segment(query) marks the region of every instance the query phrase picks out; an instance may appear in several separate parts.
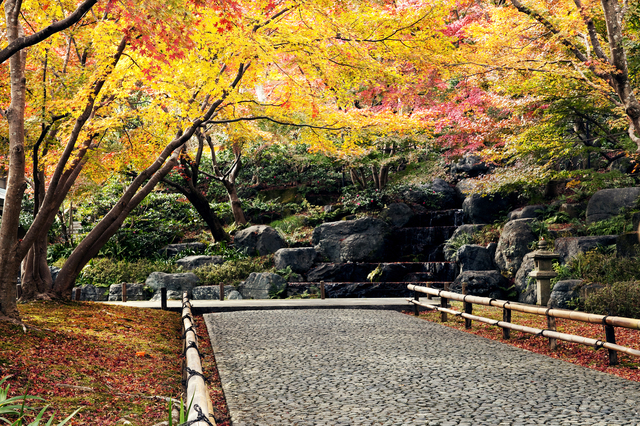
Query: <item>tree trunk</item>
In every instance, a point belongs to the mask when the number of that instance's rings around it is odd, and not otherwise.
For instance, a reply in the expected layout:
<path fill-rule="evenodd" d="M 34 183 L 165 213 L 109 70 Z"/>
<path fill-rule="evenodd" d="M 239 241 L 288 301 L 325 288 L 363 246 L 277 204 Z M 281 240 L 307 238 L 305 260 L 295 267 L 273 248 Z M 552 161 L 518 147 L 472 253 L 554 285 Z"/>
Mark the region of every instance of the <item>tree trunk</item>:
<path fill-rule="evenodd" d="M 0 227 L 0 315 L 15 320 L 20 320 L 16 302 L 16 287 L 22 256 L 20 256 L 18 235 L 19 219 L 22 197 L 26 188 L 24 138 L 25 140 L 24 119 L 26 100 L 26 81 L 25 72 L 26 52 L 22 50 L 10 57 L 10 80 L 11 102 L 6 112 L 9 134 L 9 169 L 2 221 Z M 15 42 L 24 34 L 19 21 L 21 1 L 5 0 L 4 6 L 7 31 L 7 39 L 9 43 Z"/>
<path fill-rule="evenodd" d="M 225 180 L 223 183 L 228 193 L 229 198 L 232 211 L 234 218 L 235 224 L 246 224 L 247 222 L 241 206 L 241 202 L 237 194 L 236 183 Z"/>
<path fill-rule="evenodd" d="M 209 203 L 204 196 L 199 192 L 192 192 L 176 185 L 171 185 L 180 190 L 180 191 L 189 201 L 210 229 L 211 234 L 215 241 L 230 241 L 230 237 L 225 231 L 219 219 L 211 209 Z"/>
<path fill-rule="evenodd" d="M 110 238 L 115 234 L 131 211 L 140 204 L 145 197 L 153 190 L 159 181 L 165 177 L 178 162 L 178 157 L 186 142 L 200 123 L 196 122 L 188 132 L 172 141 L 154 163 L 137 176 L 115 205 L 92 230 L 73 251 L 59 272 L 53 287 L 54 297 L 63 298 L 69 298 L 76 279 L 83 268 L 99 251 Z M 167 150 L 176 149 L 166 162 Z"/>

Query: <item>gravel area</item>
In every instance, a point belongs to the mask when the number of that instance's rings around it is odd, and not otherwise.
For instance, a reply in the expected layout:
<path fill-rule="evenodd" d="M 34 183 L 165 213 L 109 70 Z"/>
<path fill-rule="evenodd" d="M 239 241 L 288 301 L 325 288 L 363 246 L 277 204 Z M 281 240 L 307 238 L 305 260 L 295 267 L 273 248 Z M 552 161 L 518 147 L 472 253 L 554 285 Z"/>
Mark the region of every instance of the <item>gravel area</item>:
<path fill-rule="evenodd" d="M 514 425 L 640 425 L 640 384 L 536 354 L 393 311 L 377 310 L 323 310 L 283 310 L 234 312 L 205 315 L 221 379 L 234 425 L 439 425 L 443 426 Z"/>

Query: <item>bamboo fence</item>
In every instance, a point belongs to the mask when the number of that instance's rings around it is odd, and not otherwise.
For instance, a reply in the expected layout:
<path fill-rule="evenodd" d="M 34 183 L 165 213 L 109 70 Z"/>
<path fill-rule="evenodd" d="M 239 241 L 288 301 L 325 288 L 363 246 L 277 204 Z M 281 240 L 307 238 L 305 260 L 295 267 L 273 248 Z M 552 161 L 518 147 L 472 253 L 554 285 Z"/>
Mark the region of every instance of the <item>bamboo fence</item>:
<path fill-rule="evenodd" d="M 514 330 L 537 335 L 549 338 L 550 348 L 555 349 L 556 341 L 560 340 L 587 345 L 597 348 L 606 348 L 609 352 L 609 361 L 611 365 L 618 364 L 616 351 L 640 357 L 640 350 L 633 349 L 616 344 L 614 327 L 621 327 L 640 330 L 640 320 L 614 316 L 599 315 L 561 309 L 547 308 L 488 298 L 457 293 L 410 284 L 406 287 L 415 293 L 414 299 L 406 299 L 416 306 L 420 306 L 443 313 L 442 319 L 446 322 L 446 314 L 451 314 L 464 318 L 466 327 L 470 329 L 471 321 L 478 321 L 503 328 L 503 337 L 509 338 L 508 330 Z M 555 318 L 568 319 L 582 322 L 605 325 L 606 341 L 568 334 L 555 331 Z M 515 311 L 546 316 L 549 329 L 541 329 L 519 325 L 511 323 L 511 311 Z M 497 307 L 503 309 L 503 321 L 480 317 L 472 314 L 472 304 Z M 419 302 L 418 292 L 433 296 L 437 296 L 441 298 L 440 306 Z M 463 302 L 465 312 L 458 312 L 447 307 L 447 300 L 454 300 Z"/>
<path fill-rule="evenodd" d="M 215 426 L 211 401 L 203 373 L 195 328 L 195 323 L 191 311 L 191 305 L 186 292 L 183 295 L 182 323 L 184 356 L 183 367 L 183 378 L 185 382 L 186 392 L 185 406 L 191 406 L 188 416 L 187 423 L 194 426 Z"/>

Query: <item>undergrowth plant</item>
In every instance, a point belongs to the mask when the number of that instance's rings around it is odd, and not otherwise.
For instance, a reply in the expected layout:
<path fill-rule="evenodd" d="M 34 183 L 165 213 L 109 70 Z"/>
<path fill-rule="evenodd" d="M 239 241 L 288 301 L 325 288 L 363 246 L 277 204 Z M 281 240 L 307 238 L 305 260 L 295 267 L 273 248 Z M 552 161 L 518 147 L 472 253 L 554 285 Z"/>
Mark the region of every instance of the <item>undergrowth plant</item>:
<path fill-rule="evenodd" d="M 273 271 L 273 255 L 271 255 L 241 259 L 226 262 L 222 264 L 215 264 L 205 265 L 192 271 L 200 280 L 200 285 L 217 285 L 221 282 L 234 285 L 247 278 L 253 272 L 266 272 Z"/>

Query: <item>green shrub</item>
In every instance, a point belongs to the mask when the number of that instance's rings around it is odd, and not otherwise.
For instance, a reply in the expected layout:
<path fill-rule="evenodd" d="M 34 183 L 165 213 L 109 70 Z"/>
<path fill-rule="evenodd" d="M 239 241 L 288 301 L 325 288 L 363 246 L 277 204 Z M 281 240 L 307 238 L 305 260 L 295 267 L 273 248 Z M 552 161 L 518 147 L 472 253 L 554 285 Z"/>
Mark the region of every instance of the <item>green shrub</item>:
<path fill-rule="evenodd" d="M 77 280 L 79 285 L 90 284 L 98 286 L 107 286 L 124 282 L 131 283 L 137 283 L 144 282 L 150 273 L 158 271 L 158 272 L 173 273 L 178 271 L 178 266 L 171 260 L 166 261 L 141 259 L 131 262 L 124 260 L 119 260 L 108 258 L 95 258 L 90 261 L 81 272 Z"/>
<path fill-rule="evenodd" d="M 280 220 L 277 220 L 271 223 L 270 226 L 281 231 L 286 234 L 290 234 L 306 225 L 306 218 L 303 216 L 297 216 L 295 215 L 286 217 Z"/>
<path fill-rule="evenodd" d="M 615 282 L 589 295 L 584 302 L 586 311 L 599 314 L 621 316 L 635 318 L 640 318 L 640 281 L 633 281 Z"/>
<path fill-rule="evenodd" d="M 254 257 L 225 262 L 224 264 L 214 265 L 206 265 L 192 271 L 200 280 L 200 285 L 217 285 L 222 282 L 226 284 L 236 284 L 245 279 L 253 272 L 268 272 L 273 271 L 273 255 L 266 255 L 268 256 Z"/>

